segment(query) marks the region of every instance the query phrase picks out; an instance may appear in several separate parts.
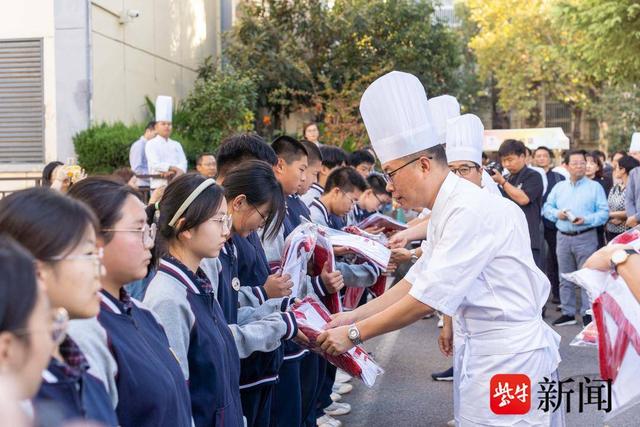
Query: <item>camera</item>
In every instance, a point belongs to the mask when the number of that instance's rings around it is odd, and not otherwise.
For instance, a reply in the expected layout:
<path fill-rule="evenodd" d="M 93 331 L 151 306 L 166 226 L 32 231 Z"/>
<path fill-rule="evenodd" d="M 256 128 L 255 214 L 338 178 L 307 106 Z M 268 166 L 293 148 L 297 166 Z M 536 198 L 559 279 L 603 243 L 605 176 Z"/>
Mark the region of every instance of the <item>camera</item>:
<path fill-rule="evenodd" d="M 503 166 L 499 163 L 495 161 L 494 161 L 492 162 L 491 162 L 485 166 L 485 169 L 490 175 L 499 174 L 501 175 L 503 171 Z"/>

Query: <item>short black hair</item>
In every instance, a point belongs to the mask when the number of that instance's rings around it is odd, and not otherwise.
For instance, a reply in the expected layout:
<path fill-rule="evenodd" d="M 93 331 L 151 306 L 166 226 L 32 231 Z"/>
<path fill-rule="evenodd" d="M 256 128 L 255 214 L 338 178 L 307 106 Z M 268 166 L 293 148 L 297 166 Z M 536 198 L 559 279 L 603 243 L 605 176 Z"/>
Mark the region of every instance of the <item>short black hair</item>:
<path fill-rule="evenodd" d="M 13 239 L 6 235 L 0 235 L 0 332 L 24 330 L 27 326 L 30 317 L 36 304 L 38 293 L 38 286 L 36 278 L 35 264 L 33 256 Z"/>
<path fill-rule="evenodd" d="M 323 158 L 320 150 L 316 144 L 312 142 L 306 140 L 302 140 L 301 143 L 305 148 L 307 152 L 308 156 L 308 160 L 309 164 L 318 162 L 322 162 Z"/>
<path fill-rule="evenodd" d="M 594 149 L 593 154 L 599 157 L 602 161 L 606 160 L 606 156 L 604 152 L 600 150 L 595 150 Z"/>
<path fill-rule="evenodd" d="M 215 161 L 215 156 L 213 153 L 209 152 L 204 152 L 199 154 L 196 157 L 196 165 L 200 165 L 202 161 L 203 158 L 207 156 L 213 156 Z"/>
<path fill-rule="evenodd" d="M 348 157 L 348 164 L 354 168 L 361 164 L 366 163 L 370 164 L 375 165 L 375 159 L 368 150 L 357 150 L 352 152 Z"/>
<path fill-rule="evenodd" d="M 344 166 L 334 170 L 328 177 L 325 187 L 325 193 L 327 193 L 334 188 L 338 188 L 345 192 L 351 192 L 355 190 L 365 191 L 368 187 L 368 185 L 363 177 L 353 168 L 349 166 Z"/>
<path fill-rule="evenodd" d="M 68 254 L 80 244 L 88 227 L 92 227 L 98 234 L 98 222 L 94 213 L 88 206 L 51 189 L 39 187 L 35 187 L 15 192 L 0 200 L 0 232 L 9 235 L 27 249 L 38 259 L 44 261 L 50 261 L 54 258 Z"/>
<path fill-rule="evenodd" d="M 621 168 L 625 169 L 626 173 L 628 174 L 635 168 L 639 166 L 640 166 L 640 162 L 632 156 L 626 155 L 624 156 L 618 160 L 618 167 Z"/>
<path fill-rule="evenodd" d="M 530 148 L 525 145 L 525 151 L 527 155 L 531 156 L 533 154 Z"/>
<path fill-rule="evenodd" d="M 224 176 L 232 169 L 247 160 L 261 160 L 266 162 L 273 166 L 277 164 L 277 156 L 272 147 L 265 142 L 263 138 L 256 134 L 239 134 L 224 139 L 218 149 L 216 157 L 218 172 L 218 176 Z"/>
<path fill-rule="evenodd" d="M 518 140 L 512 139 L 508 139 L 503 141 L 499 148 L 498 152 L 500 157 L 505 157 L 511 155 L 521 156 L 522 155 L 526 155 L 527 151 L 527 148 L 523 142 Z"/>
<path fill-rule="evenodd" d="M 345 165 L 347 162 L 347 155 L 345 151 L 341 148 L 333 146 L 323 145 L 319 147 L 322 157 L 322 165 L 332 169 L 336 167 Z"/>
<path fill-rule="evenodd" d="M 278 157 L 284 159 L 287 164 L 290 164 L 303 158 L 304 157 L 308 157 L 308 153 L 304 145 L 294 138 L 287 135 L 282 135 L 275 138 L 272 143 L 271 146 Z"/>
<path fill-rule="evenodd" d="M 157 122 L 154 120 L 152 120 L 148 122 L 145 128 L 145 131 L 150 130 L 154 130 Z"/>
<path fill-rule="evenodd" d="M 101 230 L 112 228 L 122 217 L 121 210 L 128 196 L 132 196 L 142 201 L 141 195 L 133 188 L 117 180 L 110 177 L 99 177 L 97 176 L 84 179 L 73 185 L 69 190 L 68 195 L 87 204 L 92 210 L 98 218 L 100 229 L 99 235 L 104 239 L 105 243 L 109 243 L 113 237 L 113 232 L 105 232 Z"/>
<path fill-rule="evenodd" d="M 627 151 L 623 150 L 619 150 L 614 152 L 613 152 L 610 157 L 611 161 L 617 154 L 623 155 L 621 156 L 626 156 L 628 155 Z"/>
<path fill-rule="evenodd" d="M 551 159 L 554 159 L 555 156 L 554 155 L 552 151 L 552 150 L 545 146 L 538 146 L 533 152 L 534 156 L 536 152 L 540 150 L 546 151 Z"/>
<path fill-rule="evenodd" d="M 42 174 L 42 180 L 41 185 L 44 187 L 50 187 L 52 183 L 52 175 L 54 170 L 59 166 L 65 165 L 59 161 L 52 161 L 47 164 L 44 168 Z"/>
<path fill-rule="evenodd" d="M 386 189 L 387 183 L 383 176 L 379 173 L 373 172 L 366 179 L 367 183 L 372 190 L 376 195 L 385 195 L 392 196 Z"/>
<path fill-rule="evenodd" d="M 564 163 L 568 164 L 570 160 L 570 157 L 574 155 L 581 155 L 586 162 L 586 156 L 587 154 L 585 150 L 579 149 L 574 149 L 572 150 L 567 150 L 567 151 L 564 156 L 563 161 L 564 159 Z"/>

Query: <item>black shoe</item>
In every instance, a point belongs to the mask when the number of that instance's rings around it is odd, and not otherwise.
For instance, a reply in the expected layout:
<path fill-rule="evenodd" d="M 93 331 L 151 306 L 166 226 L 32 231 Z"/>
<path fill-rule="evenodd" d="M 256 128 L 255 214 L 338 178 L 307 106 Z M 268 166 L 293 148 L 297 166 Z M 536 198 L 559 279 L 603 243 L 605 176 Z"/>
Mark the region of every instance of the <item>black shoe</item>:
<path fill-rule="evenodd" d="M 575 316 L 563 315 L 560 318 L 556 319 L 553 323 L 554 326 L 560 326 L 573 325 L 577 324 L 577 320 L 576 320 Z"/>
<path fill-rule="evenodd" d="M 453 381 L 453 367 L 452 367 L 447 370 L 439 373 L 432 373 L 431 375 L 434 381 Z"/>
<path fill-rule="evenodd" d="M 592 321 L 592 316 L 587 314 L 586 314 L 582 316 L 583 324 L 585 327 L 591 323 Z"/>

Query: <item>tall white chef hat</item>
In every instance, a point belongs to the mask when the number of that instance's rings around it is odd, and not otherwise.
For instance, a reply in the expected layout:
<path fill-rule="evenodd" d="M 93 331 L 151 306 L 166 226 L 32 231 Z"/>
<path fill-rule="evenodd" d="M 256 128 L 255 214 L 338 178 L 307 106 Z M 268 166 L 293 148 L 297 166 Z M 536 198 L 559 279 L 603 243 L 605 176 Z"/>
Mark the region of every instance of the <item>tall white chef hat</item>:
<path fill-rule="evenodd" d="M 464 114 L 464 115 L 447 120 L 446 135 L 446 154 L 448 162 L 465 160 L 474 162 L 478 165 L 482 165 L 482 155 L 484 128 L 482 122 L 476 115 L 470 114 Z"/>
<path fill-rule="evenodd" d="M 408 73 L 393 71 L 377 79 L 365 91 L 360 102 L 360 111 L 373 148 L 382 164 L 432 147 L 438 144 L 437 136 L 433 128 L 428 106 L 426 92 L 418 78 Z"/>
<path fill-rule="evenodd" d="M 444 144 L 445 140 L 447 125 L 447 120 L 460 116 L 460 106 L 456 98 L 450 95 L 440 95 L 442 96 L 435 97 L 428 100 L 428 104 L 433 121 L 433 125 L 437 133 L 439 143 Z"/>
<path fill-rule="evenodd" d="M 161 121 L 172 122 L 172 96 L 166 96 L 160 95 L 156 97 L 155 110 L 155 121 Z"/>
<path fill-rule="evenodd" d="M 629 152 L 640 152 L 640 132 L 635 132 L 632 134 L 631 143 L 629 148 Z"/>

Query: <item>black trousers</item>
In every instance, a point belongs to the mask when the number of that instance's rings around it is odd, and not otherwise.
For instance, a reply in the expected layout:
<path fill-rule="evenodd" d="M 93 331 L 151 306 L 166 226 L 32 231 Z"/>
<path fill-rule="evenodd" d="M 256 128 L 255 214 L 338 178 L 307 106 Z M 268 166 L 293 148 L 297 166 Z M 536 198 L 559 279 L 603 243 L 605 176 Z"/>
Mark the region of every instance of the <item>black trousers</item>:
<path fill-rule="evenodd" d="M 556 236 L 557 230 L 544 227 L 544 238 L 547 244 L 548 248 L 545 255 L 545 272 L 551 284 L 552 296 L 559 299 L 559 281 L 558 262 L 556 252 Z"/>

